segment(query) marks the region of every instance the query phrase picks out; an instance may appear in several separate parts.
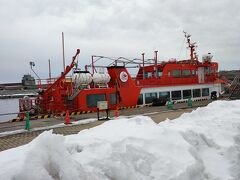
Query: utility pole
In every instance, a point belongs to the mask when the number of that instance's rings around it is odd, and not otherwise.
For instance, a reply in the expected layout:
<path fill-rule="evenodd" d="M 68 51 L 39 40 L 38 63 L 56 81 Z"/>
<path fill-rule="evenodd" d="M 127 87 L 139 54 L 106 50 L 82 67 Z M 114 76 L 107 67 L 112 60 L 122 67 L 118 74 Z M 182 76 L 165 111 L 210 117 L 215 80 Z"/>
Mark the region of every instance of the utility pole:
<path fill-rule="evenodd" d="M 142 53 L 142 59 L 143 63 L 142 64 L 143 68 L 142 66 L 143 72 L 142 70 L 143 74 L 143 79 L 145 79 L 145 64 L 144 60 L 145 62 L 144 57 L 145 53 Z"/>
<path fill-rule="evenodd" d="M 157 63 L 157 55 L 158 51 L 157 50 L 153 51 L 155 52 L 155 59 L 154 57 L 155 61 L 155 77 L 156 79 L 158 75 L 157 72 L 158 74 Z"/>
<path fill-rule="evenodd" d="M 51 66 L 50 59 L 48 60 L 49 70 L 49 80 L 51 84 Z"/>
<path fill-rule="evenodd" d="M 63 58 L 63 73 L 65 70 L 65 55 L 64 42 L 64 34 L 62 31 L 62 44 Z"/>

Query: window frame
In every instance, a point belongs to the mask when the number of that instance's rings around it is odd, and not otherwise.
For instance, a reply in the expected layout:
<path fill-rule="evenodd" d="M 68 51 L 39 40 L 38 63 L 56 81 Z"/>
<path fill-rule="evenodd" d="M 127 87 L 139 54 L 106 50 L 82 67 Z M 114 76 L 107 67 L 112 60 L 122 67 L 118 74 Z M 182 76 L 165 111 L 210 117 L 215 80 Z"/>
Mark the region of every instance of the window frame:
<path fill-rule="evenodd" d="M 149 104 L 152 103 L 153 98 L 157 98 L 157 92 L 150 92 L 148 93 L 144 93 L 144 96 L 145 104 Z M 147 95 L 151 95 L 147 97 L 146 98 Z M 147 99 L 148 97 L 149 99 L 150 100 Z M 153 95 L 154 93 L 154 97 Z"/>
<path fill-rule="evenodd" d="M 185 89 L 187 90 L 182 90 L 182 97 L 183 99 L 187 99 L 192 98 L 192 90 L 190 89 Z M 190 91 L 190 95 L 186 96 L 185 97 L 184 92 L 187 92 L 185 91 Z"/>
<path fill-rule="evenodd" d="M 201 92 L 202 97 L 205 97 L 210 96 L 210 89 L 208 88 L 202 88 L 202 94 Z M 208 91 L 207 95 L 203 93 L 206 93 L 203 91 L 207 89 Z"/>
<path fill-rule="evenodd" d="M 100 101 L 106 101 L 106 94 L 104 93 L 100 93 L 102 94 L 87 94 L 86 97 L 86 103 L 88 108 L 96 108 L 97 106 L 97 102 Z M 89 99 L 90 96 L 94 97 L 92 96 L 99 96 L 102 95 L 103 99 L 98 97 L 97 99 L 93 98 L 92 100 L 91 98 Z M 89 103 L 90 102 L 92 103 Z"/>
<path fill-rule="evenodd" d="M 198 89 L 192 89 L 192 94 L 193 98 L 196 98 L 201 97 L 201 89 L 200 88 Z M 199 96 L 196 96 L 195 93 L 196 90 L 199 90 Z"/>
<path fill-rule="evenodd" d="M 181 90 L 173 90 L 175 91 L 171 91 L 171 94 L 172 100 L 181 100 L 182 98 L 182 94 Z M 173 92 L 180 92 L 180 97 L 173 97 L 176 95 L 173 95 Z"/>
<path fill-rule="evenodd" d="M 116 105 L 117 104 L 116 93 L 110 93 L 109 96 L 109 101 L 110 105 Z M 114 98 L 114 99 L 111 98 L 115 97 Z"/>
<path fill-rule="evenodd" d="M 165 99 L 169 100 L 171 96 L 170 95 L 170 91 L 162 91 L 160 92 L 159 93 L 159 98 L 167 98 Z M 166 93 L 167 95 L 166 96 L 162 96 L 161 93 Z"/>
<path fill-rule="evenodd" d="M 190 69 L 184 69 L 183 71 L 182 69 L 181 75 L 184 77 L 188 77 L 192 75 L 192 73 Z M 187 74 L 183 73 L 185 72 L 189 72 Z"/>
<path fill-rule="evenodd" d="M 177 78 L 181 77 L 181 70 L 177 69 L 173 69 L 175 70 L 172 70 L 172 76 L 173 78 Z M 175 72 L 178 72 L 180 74 L 175 74 Z"/>
<path fill-rule="evenodd" d="M 144 100 L 143 94 L 139 94 L 138 98 L 137 105 L 143 105 L 144 103 L 143 99 Z"/>

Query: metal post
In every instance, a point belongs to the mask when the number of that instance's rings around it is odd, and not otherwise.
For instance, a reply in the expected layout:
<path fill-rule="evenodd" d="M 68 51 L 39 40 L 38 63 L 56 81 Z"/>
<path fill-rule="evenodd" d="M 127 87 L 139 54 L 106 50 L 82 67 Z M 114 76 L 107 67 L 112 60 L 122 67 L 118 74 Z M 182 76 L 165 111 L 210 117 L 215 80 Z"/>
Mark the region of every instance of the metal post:
<path fill-rule="evenodd" d="M 50 59 L 48 60 L 49 68 L 49 80 L 51 84 L 51 68 Z"/>
<path fill-rule="evenodd" d="M 167 103 L 167 108 L 169 109 L 173 109 L 173 103 L 170 99 Z"/>
<path fill-rule="evenodd" d="M 99 113 L 99 108 L 97 108 L 97 117 L 99 121 L 100 119 L 100 114 L 99 116 L 100 111 Z"/>
<path fill-rule="evenodd" d="M 25 129 L 29 131 L 30 129 L 30 117 L 29 112 L 26 112 L 26 120 Z"/>
<path fill-rule="evenodd" d="M 38 75 L 33 69 L 33 68 L 35 65 L 36 64 L 32 61 L 30 61 L 30 67 L 33 73 L 37 76 L 38 80 L 38 88 L 42 88 L 41 81 L 41 79 Z"/>
<path fill-rule="evenodd" d="M 155 51 L 155 78 L 157 78 L 157 70 L 158 72 L 157 65 L 157 55 L 158 51 L 155 50 L 154 53 Z"/>
<path fill-rule="evenodd" d="M 94 56 L 92 56 L 92 74 L 94 74 Z"/>
<path fill-rule="evenodd" d="M 188 98 L 188 107 L 191 108 L 192 108 L 192 99 L 190 98 Z"/>
<path fill-rule="evenodd" d="M 65 70 L 65 56 L 64 43 L 64 33 L 62 31 L 62 43 L 63 57 L 63 73 Z"/>
<path fill-rule="evenodd" d="M 109 109 L 106 109 L 107 116 L 106 120 L 110 120 L 109 115 Z"/>
<path fill-rule="evenodd" d="M 145 69 L 144 71 L 145 67 L 144 57 L 145 53 L 142 53 L 142 58 L 143 64 L 142 62 L 143 68 L 143 72 L 142 70 L 143 74 L 143 79 L 145 79 Z"/>

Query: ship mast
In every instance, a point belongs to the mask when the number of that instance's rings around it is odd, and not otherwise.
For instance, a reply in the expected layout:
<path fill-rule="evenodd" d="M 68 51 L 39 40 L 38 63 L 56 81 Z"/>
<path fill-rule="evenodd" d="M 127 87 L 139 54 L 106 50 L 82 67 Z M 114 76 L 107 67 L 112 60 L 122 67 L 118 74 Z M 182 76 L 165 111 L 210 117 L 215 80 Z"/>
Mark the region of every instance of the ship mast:
<path fill-rule="evenodd" d="M 189 34 L 186 33 L 188 32 L 183 31 L 184 35 L 185 33 L 185 38 L 187 38 L 187 42 L 188 46 L 190 49 L 190 60 L 191 62 L 198 61 L 198 56 L 196 52 L 196 46 L 197 48 L 196 43 L 197 42 L 192 43 L 190 37 L 192 36 Z"/>

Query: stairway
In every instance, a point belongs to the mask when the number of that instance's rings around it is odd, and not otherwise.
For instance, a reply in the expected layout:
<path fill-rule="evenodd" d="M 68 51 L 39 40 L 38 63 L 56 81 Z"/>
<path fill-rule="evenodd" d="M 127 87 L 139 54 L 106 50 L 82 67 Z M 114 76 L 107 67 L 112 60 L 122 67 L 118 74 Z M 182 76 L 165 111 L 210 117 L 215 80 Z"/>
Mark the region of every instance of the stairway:
<path fill-rule="evenodd" d="M 75 92 L 70 96 L 69 95 L 68 100 L 73 101 L 71 100 L 75 99 L 76 95 L 77 97 L 79 93 L 80 93 L 81 89 L 77 89 L 73 91 Z"/>
<path fill-rule="evenodd" d="M 235 76 L 234 80 L 232 82 L 230 88 L 229 86 L 230 92 L 229 99 L 240 99 L 240 76 Z"/>

